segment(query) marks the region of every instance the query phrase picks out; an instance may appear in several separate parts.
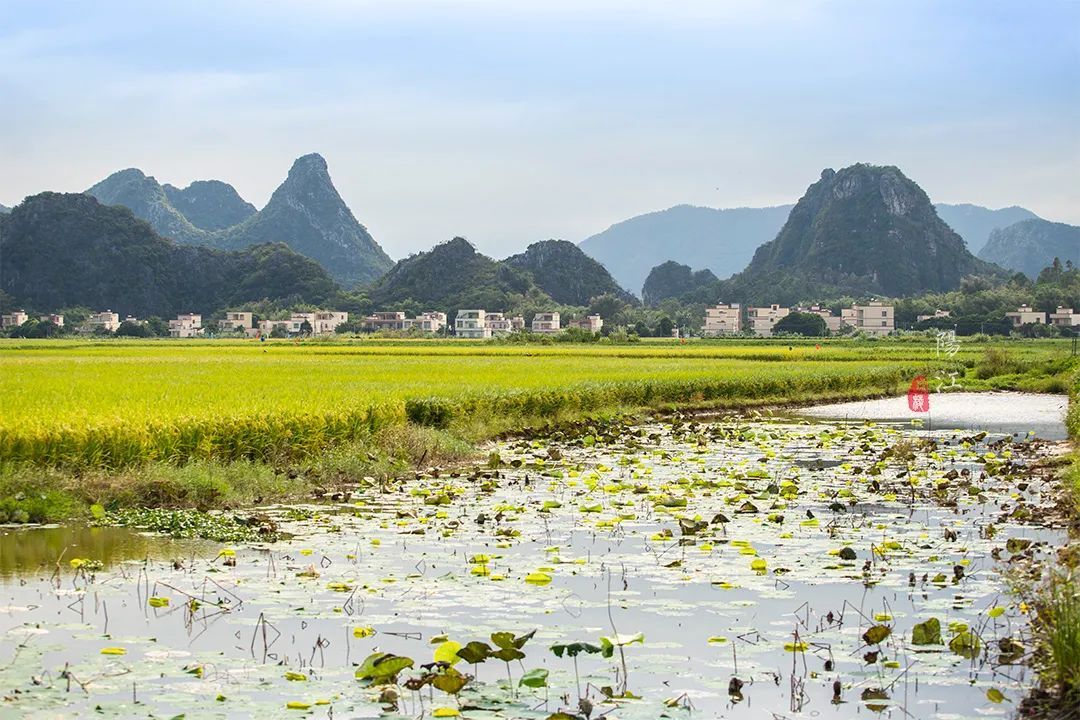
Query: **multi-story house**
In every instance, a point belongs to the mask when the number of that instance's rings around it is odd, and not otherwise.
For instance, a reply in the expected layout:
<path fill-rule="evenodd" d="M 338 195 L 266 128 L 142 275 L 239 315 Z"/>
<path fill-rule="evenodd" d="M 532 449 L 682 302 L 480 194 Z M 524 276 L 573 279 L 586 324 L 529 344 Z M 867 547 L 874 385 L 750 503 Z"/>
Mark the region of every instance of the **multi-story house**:
<path fill-rule="evenodd" d="M 179 338 L 189 338 L 202 336 L 204 331 L 202 327 L 202 319 L 200 314 L 190 313 L 178 314 L 176 319 L 169 321 L 169 329 L 170 337 Z"/>
<path fill-rule="evenodd" d="M 748 306 L 747 311 L 747 326 L 751 331 L 760 336 L 768 337 L 772 335 L 775 324 L 790 313 L 790 309 L 774 304 L 764 307 Z"/>
<path fill-rule="evenodd" d="M 895 324 L 894 307 L 878 301 L 872 301 L 865 305 L 856 305 L 851 308 L 843 309 L 841 313 L 844 323 L 853 326 L 856 330 L 877 335 L 887 335 L 895 330 Z"/>
<path fill-rule="evenodd" d="M 348 322 L 348 312 L 328 311 L 319 310 L 313 313 L 314 318 L 311 322 L 313 330 L 313 334 L 318 335 L 333 334 L 339 326 Z"/>
<path fill-rule="evenodd" d="M 413 327 L 422 332 L 436 334 L 441 332 L 447 326 L 447 316 L 445 313 L 434 311 L 422 313 L 414 318 Z"/>
<path fill-rule="evenodd" d="M 52 313 L 39 316 L 39 321 L 44 322 L 49 322 L 58 327 L 64 327 L 64 315 L 60 314 Z"/>
<path fill-rule="evenodd" d="M 1073 308 L 1066 308 L 1059 305 L 1055 312 L 1049 315 L 1049 323 L 1061 327 L 1076 327 L 1080 326 L 1080 313 L 1073 312 Z"/>
<path fill-rule="evenodd" d="M 403 330 L 410 326 L 411 322 L 406 317 L 406 313 L 402 311 L 380 311 L 364 318 L 364 328 L 371 331 L 388 330 Z"/>
<path fill-rule="evenodd" d="M 28 321 L 28 316 L 23 310 L 18 310 L 8 314 L 4 314 L 0 320 L 0 327 L 4 328 L 4 329 L 17 327 Z"/>
<path fill-rule="evenodd" d="M 485 316 L 485 323 L 492 336 L 500 336 L 508 334 L 513 331 L 511 320 L 505 317 L 504 313 L 498 312 L 488 312 Z"/>
<path fill-rule="evenodd" d="M 1011 320 L 1013 327 L 1018 327 L 1028 324 L 1046 324 L 1046 313 L 1036 311 L 1029 305 L 1023 304 L 1015 312 L 1007 312 L 1005 315 L 1007 319 Z"/>
<path fill-rule="evenodd" d="M 705 320 L 702 333 L 707 336 L 714 336 L 726 334 L 735 334 L 742 331 L 742 308 L 737 302 L 730 304 L 720 304 L 706 309 Z"/>
<path fill-rule="evenodd" d="M 560 312 L 542 312 L 535 315 L 532 321 L 531 328 L 533 333 L 544 334 L 555 334 L 561 331 Z"/>
<path fill-rule="evenodd" d="M 118 313 L 107 310 L 105 311 L 91 314 L 87 320 L 85 326 L 87 330 L 91 332 L 98 331 L 115 332 L 119 327 L 121 323 Z"/>
<path fill-rule="evenodd" d="M 595 334 L 600 332 L 603 326 L 603 320 L 600 315 L 590 315 L 578 320 L 570 321 L 569 327 L 575 327 Z"/>
<path fill-rule="evenodd" d="M 242 331 L 247 333 L 254 328 L 253 317 L 253 313 L 241 311 L 227 311 L 225 319 L 218 320 L 218 328 L 224 332 L 235 332 Z"/>
<path fill-rule="evenodd" d="M 487 314 L 484 309 L 468 309 L 458 311 L 455 317 L 455 335 L 462 338 L 479 339 L 486 339 L 491 337 L 492 333 L 486 322 Z"/>
<path fill-rule="evenodd" d="M 814 305 L 808 308 L 799 307 L 795 309 L 795 312 L 815 314 L 821 317 L 825 321 L 826 329 L 831 333 L 836 333 L 840 332 L 845 322 L 843 317 L 839 315 L 833 315 L 831 311 L 818 305 Z"/>

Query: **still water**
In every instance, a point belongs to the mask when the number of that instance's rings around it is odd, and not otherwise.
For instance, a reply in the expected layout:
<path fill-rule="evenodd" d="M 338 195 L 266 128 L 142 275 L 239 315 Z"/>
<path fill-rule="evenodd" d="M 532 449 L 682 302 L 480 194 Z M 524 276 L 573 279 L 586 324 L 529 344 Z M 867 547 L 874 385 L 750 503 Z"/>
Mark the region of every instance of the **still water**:
<path fill-rule="evenodd" d="M 1018 426 L 990 433 L 816 420 L 726 419 L 599 427 L 570 436 L 519 440 L 493 446 L 501 466 L 459 474 L 432 470 L 384 487 L 358 487 L 346 503 L 267 509 L 294 538 L 273 544 L 237 546 L 164 540 L 127 530 L 71 527 L 5 532 L 0 538 L 0 715 L 18 717 L 387 717 L 546 718 L 552 715 L 628 718 L 890 717 L 895 718 L 1009 716 L 1036 677 L 1021 661 L 1029 644 L 1026 609 L 1009 591 L 1007 577 L 1050 555 L 1065 535 L 1046 518 L 1052 500 L 1050 482 L 1028 466 L 1051 450 Z M 457 670 L 474 677 L 456 697 L 431 687 L 388 694 L 354 678 L 357 665 L 374 652 L 391 652 L 413 660 L 398 681 L 419 676 L 444 641 L 493 643 L 492 633 L 527 634 L 521 661 L 457 662 Z M 616 645 L 612 653 L 556 657 L 550 646 L 578 642 Z M 940 627 L 939 643 L 915 645 L 914 626 L 934 618 Z M 72 568 L 71 559 L 99 560 L 103 569 Z M 520 683 L 529 671 L 547 671 L 540 682 Z"/>

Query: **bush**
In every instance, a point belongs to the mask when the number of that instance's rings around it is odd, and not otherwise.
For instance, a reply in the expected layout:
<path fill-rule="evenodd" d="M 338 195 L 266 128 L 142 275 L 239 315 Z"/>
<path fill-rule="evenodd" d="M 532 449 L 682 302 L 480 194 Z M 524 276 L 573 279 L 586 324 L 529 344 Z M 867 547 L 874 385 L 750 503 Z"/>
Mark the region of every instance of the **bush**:
<path fill-rule="evenodd" d="M 453 418 L 454 412 L 450 403 L 443 399 L 433 398 L 407 400 L 405 404 L 406 415 L 409 421 L 417 425 L 442 429 L 448 427 Z"/>

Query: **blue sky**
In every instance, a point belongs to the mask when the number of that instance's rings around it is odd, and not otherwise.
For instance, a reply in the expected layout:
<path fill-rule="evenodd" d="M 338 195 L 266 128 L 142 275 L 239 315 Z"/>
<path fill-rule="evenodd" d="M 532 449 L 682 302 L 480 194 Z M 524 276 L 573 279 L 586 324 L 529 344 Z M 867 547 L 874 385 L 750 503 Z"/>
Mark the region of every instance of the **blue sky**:
<path fill-rule="evenodd" d="M 579 240 L 627 217 L 681 203 L 725 207 L 792 203 L 825 168 L 864 162 L 897 165 L 936 201 L 1025 206 L 1049 219 L 1080 224 L 1080 2 L 658 2 L 473 0 L 148 2 L 0 1 L 0 202 L 10 205 L 42 189 L 81 191 L 116 169 L 134 166 L 176 186 L 205 177 L 225 180 L 260 207 L 301 153 L 321 152 L 344 199 L 391 255 L 398 258 L 459 234 L 499 258 L 549 236 Z"/>

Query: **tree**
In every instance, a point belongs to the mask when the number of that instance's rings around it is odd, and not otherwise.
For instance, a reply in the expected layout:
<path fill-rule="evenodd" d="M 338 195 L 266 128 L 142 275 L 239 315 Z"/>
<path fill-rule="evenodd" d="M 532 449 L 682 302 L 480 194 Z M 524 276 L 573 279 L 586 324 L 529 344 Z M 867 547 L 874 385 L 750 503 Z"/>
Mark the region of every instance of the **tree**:
<path fill-rule="evenodd" d="M 665 316 L 659 320 L 657 327 L 657 333 L 659 337 L 671 337 L 674 326 L 673 320 Z"/>
<path fill-rule="evenodd" d="M 813 313 L 792 312 L 776 323 L 773 328 L 773 333 L 790 333 L 810 337 L 819 337 L 824 335 L 826 330 L 826 322 L 820 315 Z"/>
<path fill-rule="evenodd" d="M 146 326 L 154 336 L 163 337 L 169 337 L 169 327 L 167 322 L 157 316 L 152 316 L 146 320 Z"/>
<path fill-rule="evenodd" d="M 299 332 L 301 335 L 310 336 L 313 332 L 313 328 L 309 321 L 305 319 L 300 326 Z"/>
<path fill-rule="evenodd" d="M 152 337 L 154 334 L 146 324 L 130 321 L 123 321 L 114 333 L 118 337 L 138 337 L 143 338 Z"/>
<path fill-rule="evenodd" d="M 270 333 L 270 337 L 275 339 L 288 338 L 288 332 L 284 326 L 280 325 L 274 325 Z"/>

